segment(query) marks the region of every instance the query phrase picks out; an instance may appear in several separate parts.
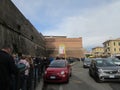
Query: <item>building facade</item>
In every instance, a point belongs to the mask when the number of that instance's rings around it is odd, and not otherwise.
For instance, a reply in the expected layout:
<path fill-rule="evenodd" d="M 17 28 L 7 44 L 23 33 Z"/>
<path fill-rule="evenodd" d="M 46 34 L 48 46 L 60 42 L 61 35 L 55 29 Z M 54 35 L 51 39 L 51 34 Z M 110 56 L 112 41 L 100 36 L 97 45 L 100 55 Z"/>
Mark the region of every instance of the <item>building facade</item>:
<path fill-rule="evenodd" d="M 79 38 L 68 38 L 65 36 L 43 36 L 45 37 L 46 45 L 46 50 L 48 54 L 48 56 L 57 57 L 57 56 L 62 57 L 68 58 L 69 57 L 73 57 L 80 58 L 84 57 L 83 49 L 82 42 L 82 38 L 81 37 Z"/>
<path fill-rule="evenodd" d="M 93 48 L 92 49 L 92 56 L 95 57 L 103 57 L 104 55 L 104 47 L 95 47 Z"/>
<path fill-rule="evenodd" d="M 120 38 L 112 40 L 108 40 L 103 43 L 105 51 L 105 55 L 108 56 L 118 56 L 119 55 L 120 57 Z"/>

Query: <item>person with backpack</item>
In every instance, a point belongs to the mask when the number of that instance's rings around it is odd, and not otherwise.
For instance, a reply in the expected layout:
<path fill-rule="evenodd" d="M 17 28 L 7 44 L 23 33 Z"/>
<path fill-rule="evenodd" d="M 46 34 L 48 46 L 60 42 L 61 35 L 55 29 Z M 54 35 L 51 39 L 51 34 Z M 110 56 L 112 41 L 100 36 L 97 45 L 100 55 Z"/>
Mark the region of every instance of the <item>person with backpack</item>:
<path fill-rule="evenodd" d="M 21 57 L 20 61 L 18 62 L 18 64 L 24 64 L 25 65 L 25 70 L 22 76 L 21 76 L 21 80 L 23 80 L 21 81 L 22 82 L 22 87 L 21 86 L 22 90 L 27 90 L 27 85 L 28 84 L 27 81 L 28 81 L 28 77 L 29 77 L 29 69 L 30 69 L 30 65 L 29 62 L 27 61 L 27 57 L 25 55 L 22 55 L 22 57 Z M 23 82 L 22 81 L 23 81 Z"/>

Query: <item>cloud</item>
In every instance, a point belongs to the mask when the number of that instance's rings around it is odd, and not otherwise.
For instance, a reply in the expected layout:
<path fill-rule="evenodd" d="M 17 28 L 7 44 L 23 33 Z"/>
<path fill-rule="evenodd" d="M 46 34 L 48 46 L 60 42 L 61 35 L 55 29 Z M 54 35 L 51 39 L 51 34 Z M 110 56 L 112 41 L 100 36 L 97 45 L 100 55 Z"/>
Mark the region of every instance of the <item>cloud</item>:
<path fill-rule="evenodd" d="M 120 20 L 120 1 L 118 0 L 74 0 L 74 3 L 73 0 L 34 0 L 36 1 L 30 0 L 12 0 L 17 6 L 20 10 L 31 22 L 39 31 L 43 33 L 43 35 L 65 35 L 69 37 L 82 37 L 83 39 L 83 47 L 87 48 L 92 47 L 98 46 L 102 46 L 102 43 L 106 40 L 112 38 L 116 38 L 120 37 L 120 24 L 119 26 Z"/>
<path fill-rule="evenodd" d="M 82 14 L 75 16 L 75 15 L 71 17 L 64 18 L 62 22 L 55 27 L 54 29 L 48 30 L 42 33 L 49 35 L 65 35 L 69 37 L 83 37 L 83 41 L 84 47 L 98 46 L 102 46 L 102 43 L 106 40 L 111 38 L 111 37 L 115 39 L 116 38 L 120 37 L 120 24 L 119 26 L 120 20 L 120 1 L 118 1 L 107 5 L 95 8 L 86 9 Z"/>

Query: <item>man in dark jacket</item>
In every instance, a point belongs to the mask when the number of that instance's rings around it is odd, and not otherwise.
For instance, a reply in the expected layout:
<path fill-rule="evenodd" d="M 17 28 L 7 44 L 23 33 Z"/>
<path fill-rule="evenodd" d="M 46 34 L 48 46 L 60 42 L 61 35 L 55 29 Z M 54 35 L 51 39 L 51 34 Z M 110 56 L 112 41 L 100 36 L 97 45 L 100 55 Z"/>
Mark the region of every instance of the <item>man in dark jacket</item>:
<path fill-rule="evenodd" d="M 0 51 L 0 90 L 11 90 L 11 85 L 10 87 L 11 83 L 11 79 L 12 81 L 11 77 L 13 74 L 16 78 L 18 74 L 18 70 L 16 66 L 13 58 L 10 54 L 12 50 L 9 46 L 4 46 Z"/>

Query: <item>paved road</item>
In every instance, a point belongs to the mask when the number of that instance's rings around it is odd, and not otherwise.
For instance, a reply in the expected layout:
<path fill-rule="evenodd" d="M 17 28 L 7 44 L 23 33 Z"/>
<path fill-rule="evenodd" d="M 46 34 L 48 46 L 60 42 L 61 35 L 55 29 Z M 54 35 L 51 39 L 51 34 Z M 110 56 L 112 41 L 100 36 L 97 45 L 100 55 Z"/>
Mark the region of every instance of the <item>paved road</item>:
<path fill-rule="evenodd" d="M 73 65 L 72 70 L 72 77 L 70 78 L 70 82 L 67 84 L 63 83 L 65 84 L 54 84 L 50 83 L 52 84 L 48 83 L 43 85 L 43 89 L 41 90 L 120 90 L 120 83 L 113 82 L 97 83 L 94 79 L 90 77 L 88 73 L 88 69 L 84 69 L 82 66 L 82 62 L 77 62 L 77 63 Z M 38 87 L 37 90 L 40 90 Z"/>

